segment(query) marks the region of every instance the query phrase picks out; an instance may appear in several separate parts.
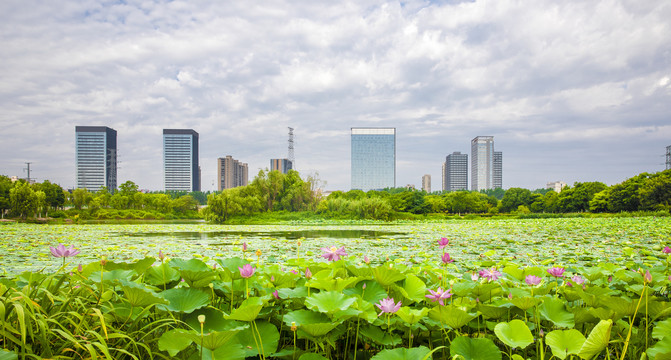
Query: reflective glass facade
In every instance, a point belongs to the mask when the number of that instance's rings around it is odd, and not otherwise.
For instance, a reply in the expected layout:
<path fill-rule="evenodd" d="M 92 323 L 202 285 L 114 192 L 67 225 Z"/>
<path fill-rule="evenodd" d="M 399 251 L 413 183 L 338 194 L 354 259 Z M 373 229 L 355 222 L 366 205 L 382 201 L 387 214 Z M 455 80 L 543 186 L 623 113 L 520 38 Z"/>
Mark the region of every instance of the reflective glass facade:
<path fill-rule="evenodd" d="M 454 152 L 447 156 L 444 169 L 445 173 L 444 175 L 445 179 L 445 188 L 442 190 L 449 191 L 453 191 L 468 190 L 468 155 L 460 152 Z"/>
<path fill-rule="evenodd" d="M 90 191 L 97 191 L 105 186 L 110 192 L 114 192 L 117 186 L 117 132 L 111 128 L 100 126 L 76 126 L 76 187 L 86 189 Z"/>
<path fill-rule="evenodd" d="M 164 174 L 164 184 L 165 190 L 196 191 L 200 191 L 199 167 L 198 156 L 198 141 L 199 137 L 198 133 L 190 129 L 163 129 L 163 136 Z"/>
<path fill-rule="evenodd" d="M 365 191 L 372 190 L 395 187 L 395 160 L 396 128 L 351 128 L 351 188 Z"/>
<path fill-rule="evenodd" d="M 478 136 L 471 141 L 471 190 L 476 191 L 495 188 L 502 188 L 502 152 L 494 152 L 494 141 L 493 136 Z"/>

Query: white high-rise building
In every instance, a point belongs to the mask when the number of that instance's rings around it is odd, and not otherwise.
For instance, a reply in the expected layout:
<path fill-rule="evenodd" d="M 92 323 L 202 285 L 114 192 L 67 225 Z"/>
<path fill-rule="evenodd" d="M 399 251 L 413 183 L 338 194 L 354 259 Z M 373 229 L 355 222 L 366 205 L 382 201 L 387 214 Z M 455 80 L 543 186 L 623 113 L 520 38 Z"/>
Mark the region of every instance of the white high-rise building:
<path fill-rule="evenodd" d="M 191 129 L 163 129 L 163 136 L 164 174 L 164 190 L 191 191 L 200 191 L 199 143 L 199 134 L 195 131 Z"/>
<path fill-rule="evenodd" d="M 115 192 L 117 185 L 117 134 L 116 130 L 103 126 L 76 126 L 76 187 L 93 191 L 97 191 L 105 187 L 111 192 Z"/>
<path fill-rule="evenodd" d="M 477 191 L 502 187 L 502 153 L 494 151 L 494 136 L 477 136 L 471 142 L 471 190 Z"/>
<path fill-rule="evenodd" d="M 431 193 L 431 175 L 429 174 L 424 174 L 422 178 L 422 190 L 426 192 L 427 193 Z"/>

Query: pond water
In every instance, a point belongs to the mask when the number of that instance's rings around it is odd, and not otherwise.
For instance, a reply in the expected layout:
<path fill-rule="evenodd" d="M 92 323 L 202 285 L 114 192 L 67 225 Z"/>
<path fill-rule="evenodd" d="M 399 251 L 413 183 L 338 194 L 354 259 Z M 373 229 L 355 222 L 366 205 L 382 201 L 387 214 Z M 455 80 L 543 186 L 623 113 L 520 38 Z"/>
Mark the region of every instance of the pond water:
<path fill-rule="evenodd" d="M 564 219 L 524 220 L 456 220 L 436 222 L 407 222 L 388 225 L 311 225 L 213 225 L 201 223 L 191 224 L 93 224 L 45 225 L 12 223 L 0 225 L 0 269 L 11 273 L 40 270 L 49 271 L 57 269 L 62 261 L 51 256 L 48 246 L 71 245 L 82 251 L 79 255 L 68 260 L 72 267 L 98 260 L 103 256 L 112 261 L 130 261 L 148 256 L 156 257 L 160 251 L 172 258 L 201 258 L 212 264 L 216 258 L 243 256 L 257 261 L 255 250 L 261 250 L 260 262 L 282 262 L 298 256 L 319 259 L 322 247 L 344 246 L 349 255 L 361 259 L 366 255 L 374 262 L 382 262 L 388 259 L 409 264 L 428 261 L 439 262 L 442 251 L 436 244 L 441 237 L 450 238 L 450 244 L 445 250 L 456 260 L 455 265 L 467 268 L 486 260 L 498 261 L 502 260 L 525 264 L 546 260 L 566 264 L 605 261 L 645 261 L 647 256 L 658 257 L 657 247 L 671 245 L 671 218 L 641 218 Z M 242 253 L 242 242 L 247 242 L 249 251 Z"/>

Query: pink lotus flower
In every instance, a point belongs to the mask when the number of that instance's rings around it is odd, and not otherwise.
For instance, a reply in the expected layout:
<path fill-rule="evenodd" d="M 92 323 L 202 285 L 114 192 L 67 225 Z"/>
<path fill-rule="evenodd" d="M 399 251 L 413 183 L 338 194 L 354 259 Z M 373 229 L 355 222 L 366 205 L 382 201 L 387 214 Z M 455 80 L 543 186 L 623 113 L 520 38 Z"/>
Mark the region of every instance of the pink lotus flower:
<path fill-rule="evenodd" d="M 159 250 L 158 256 L 159 260 L 163 262 L 164 258 L 165 260 L 165 255 L 163 254 L 161 250 Z"/>
<path fill-rule="evenodd" d="M 485 278 L 490 281 L 496 281 L 501 275 L 502 277 L 502 273 L 498 271 L 495 267 L 490 268 L 492 269 L 484 269 L 479 271 L 479 275 L 484 278 Z"/>
<path fill-rule="evenodd" d="M 365 255 L 363 261 L 364 259 L 364 263 L 369 264 L 370 264 L 370 260 L 367 255 Z"/>
<path fill-rule="evenodd" d="M 563 277 L 563 274 L 565 270 L 564 268 L 557 267 L 553 267 L 546 270 L 551 275 L 558 278 L 559 277 Z"/>
<path fill-rule="evenodd" d="M 249 278 L 254 274 L 255 270 L 256 269 L 249 264 L 245 264 L 241 269 L 239 266 L 240 275 L 244 278 Z"/>
<path fill-rule="evenodd" d="M 543 279 L 534 275 L 529 275 L 525 277 L 525 281 L 527 285 L 531 286 L 535 286 L 539 284 L 542 280 Z"/>
<path fill-rule="evenodd" d="M 275 290 L 272 294 L 275 299 L 279 299 L 279 294 L 277 290 Z"/>
<path fill-rule="evenodd" d="M 312 274 L 309 268 L 306 267 L 305 273 L 305 277 L 308 279 L 310 279 L 312 276 Z"/>
<path fill-rule="evenodd" d="M 449 254 L 450 253 L 444 253 L 441 259 L 444 264 L 446 264 L 454 262 L 454 259 L 451 258 Z"/>
<path fill-rule="evenodd" d="M 334 246 L 330 248 L 322 248 L 320 249 L 324 252 L 321 256 L 327 260 L 330 261 L 335 261 L 340 260 L 341 255 L 342 257 L 347 256 L 347 254 L 344 249 L 344 247 L 339 248 L 339 249 Z"/>
<path fill-rule="evenodd" d="M 476 274 L 475 272 L 471 274 L 471 277 L 472 281 L 477 281 L 479 280 L 479 276 L 477 272 Z"/>
<path fill-rule="evenodd" d="M 426 295 L 427 298 L 432 299 L 433 302 L 437 301 L 442 305 L 444 306 L 444 301 L 442 300 L 450 298 L 452 294 L 450 289 L 443 291 L 441 287 L 439 287 L 436 292 L 430 289 L 427 290 L 432 294 L 430 295 Z"/>
<path fill-rule="evenodd" d="M 584 284 L 585 280 L 584 278 L 579 275 L 574 275 L 571 279 L 575 284 L 580 285 Z"/>
<path fill-rule="evenodd" d="M 668 254 L 671 253 L 671 247 L 667 246 L 665 246 L 662 251 L 664 254 Z"/>
<path fill-rule="evenodd" d="M 242 250 L 243 252 L 247 251 L 248 246 L 246 242 L 243 242 L 242 246 Z"/>
<path fill-rule="evenodd" d="M 382 299 L 378 304 L 374 304 L 382 311 L 377 315 L 379 316 L 384 313 L 394 313 L 398 311 L 400 309 L 401 305 L 401 301 L 399 301 L 396 305 L 393 298 L 385 298 L 387 299 Z"/>
<path fill-rule="evenodd" d="M 448 239 L 444 237 L 439 240 L 438 239 L 438 244 L 441 249 L 444 249 L 448 244 L 449 246 L 449 239 Z"/>
<path fill-rule="evenodd" d="M 56 247 L 50 247 L 51 254 L 55 257 L 71 257 L 75 256 L 81 252 L 73 246 L 67 248 L 62 244 L 60 244 Z"/>

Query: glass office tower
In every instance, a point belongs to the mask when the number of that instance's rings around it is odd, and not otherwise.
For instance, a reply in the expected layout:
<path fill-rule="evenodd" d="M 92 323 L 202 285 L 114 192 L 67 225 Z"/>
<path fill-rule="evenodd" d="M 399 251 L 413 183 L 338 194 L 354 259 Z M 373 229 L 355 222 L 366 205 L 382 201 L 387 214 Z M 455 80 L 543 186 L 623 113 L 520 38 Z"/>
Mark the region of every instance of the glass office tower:
<path fill-rule="evenodd" d="M 76 187 L 93 191 L 97 191 L 106 186 L 109 192 L 114 192 L 117 186 L 117 132 L 109 127 L 99 126 L 76 126 Z"/>
<path fill-rule="evenodd" d="M 449 191 L 453 191 L 468 190 L 468 155 L 460 152 L 454 152 L 451 154 L 447 155 L 444 170 L 445 186 L 442 190 Z"/>
<path fill-rule="evenodd" d="M 191 129 L 163 129 L 164 178 L 164 186 L 166 191 L 170 190 L 187 191 L 200 191 L 200 179 L 198 147 L 199 134 L 195 131 Z"/>
<path fill-rule="evenodd" d="M 396 128 L 351 128 L 351 188 L 365 191 L 372 190 L 376 190 L 395 187 L 395 160 Z"/>

